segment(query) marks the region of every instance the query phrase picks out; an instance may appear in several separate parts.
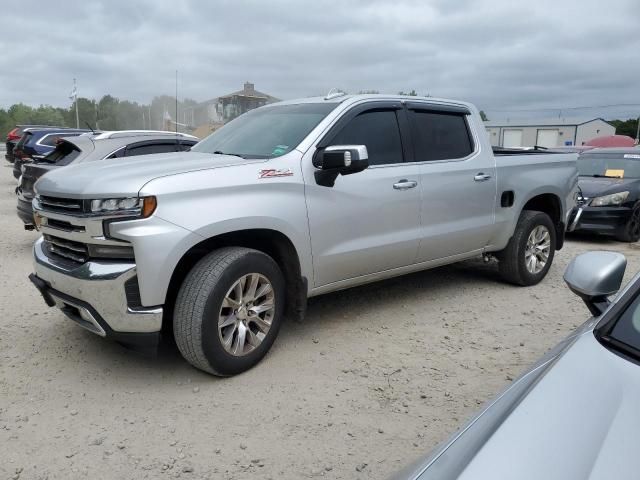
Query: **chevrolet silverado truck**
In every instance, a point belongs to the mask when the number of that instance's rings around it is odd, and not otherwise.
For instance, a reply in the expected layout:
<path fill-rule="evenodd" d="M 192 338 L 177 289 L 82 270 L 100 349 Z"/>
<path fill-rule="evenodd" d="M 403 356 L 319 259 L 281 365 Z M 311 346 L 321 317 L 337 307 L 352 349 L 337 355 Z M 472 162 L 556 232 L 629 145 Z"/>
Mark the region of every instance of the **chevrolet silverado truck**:
<path fill-rule="evenodd" d="M 203 371 L 222 376 L 238 374 L 257 364 L 272 346 L 284 318 L 302 319 L 309 297 L 480 256 L 495 257 L 504 280 L 519 285 L 533 285 L 543 280 L 564 240 L 565 228 L 575 204 L 578 177 L 575 154 L 514 153 L 495 156 L 477 109 L 471 104 L 444 99 L 375 95 L 338 95 L 281 102 L 246 112 L 194 146 L 190 152 L 150 155 L 128 163 L 115 159 L 70 166 L 44 175 L 35 185 L 34 222 L 43 235 L 34 245 L 34 273 L 29 276 L 47 302 L 90 331 L 130 346 L 156 346 L 162 332 L 172 332 L 183 358 Z"/>

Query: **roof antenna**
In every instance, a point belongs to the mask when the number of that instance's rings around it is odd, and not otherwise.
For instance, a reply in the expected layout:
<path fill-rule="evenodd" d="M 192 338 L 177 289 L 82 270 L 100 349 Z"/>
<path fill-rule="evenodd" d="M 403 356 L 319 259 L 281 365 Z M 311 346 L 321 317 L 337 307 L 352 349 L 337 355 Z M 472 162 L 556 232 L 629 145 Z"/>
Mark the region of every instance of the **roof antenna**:
<path fill-rule="evenodd" d="M 95 136 L 96 133 L 88 121 L 85 121 L 86 124 L 89 129 L 91 130 L 92 134 L 94 134 Z"/>
<path fill-rule="evenodd" d="M 175 85 L 176 93 L 175 97 L 176 109 L 175 128 L 176 138 L 178 135 L 178 118 L 179 120 L 178 111 L 178 70 L 176 69 Z"/>
<path fill-rule="evenodd" d="M 331 88 L 327 94 L 323 99 L 328 100 L 346 95 L 346 92 L 342 91 L 341 89 L 335 88 Z"/>

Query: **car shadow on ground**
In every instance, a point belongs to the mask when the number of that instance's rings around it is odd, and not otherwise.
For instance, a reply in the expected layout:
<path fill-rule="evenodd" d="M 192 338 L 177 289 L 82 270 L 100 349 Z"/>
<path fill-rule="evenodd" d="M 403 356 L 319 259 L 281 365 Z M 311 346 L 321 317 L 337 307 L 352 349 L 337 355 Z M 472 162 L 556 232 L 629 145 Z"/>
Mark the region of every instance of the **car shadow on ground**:
<path fill-rule="evenodd" d="M 582 244 L 589 243 L 600 245 L 616 245 L 623 244 L 626 242 L 621 242 L 610 236 L 594 234 L 582 233 L 571 233 L 566 235 L 566 240 L 567 240 Z"/>
<path fill-rule="evenodd" d="M 307 335 L 319 332 L 329 324 L 345 322 L 344 313 L 357 311 L 361 316 L 367 317 L 367 312 L 377 312 L 380 308 L 406 304 L 413 301 L 419 296 L 434 298 L 444 295 L 451 296 L 453 288 L 460 290 L 468 288 L 481 288 L 496 287 L 496 283 L 505 288 L 513 287 L 500 279 L 496 262 L 485 263 L 480 258 L 459 263 L 435 268 L 369 284 L 309 298 L 306 318 L 300 323 L 288 321 L 280 335 L 297 334 L 302 331 Z"/>
<path fill-rule="evenodd" d="M 368 315 L 385 308 L 392 308 L 415 301 L 416 297 L 427 295 L 433 298 L 442 295 L 451 296 L 452 289 L 479 288 L 496 288 L 495 281 L 505 288 L 513 287 L 500 282 L 495 263 L 486 264 L 480 259 L 432 269 L 316 297 L 310 298 L 306 317 L 302 322 L 286 321 L 283 325 L 274 349 L 270 355 L 279 355 L 279 343 L 284 350 L 287 344 L 294 343 L 301 339 L 308 339 L 322 336 L 322 332 L 328 328 L 343 328 L 346 322 L 362 322 L 363 327 L 369 327 Z M 169 331 L 164 335 L 156 355 L 151 355 L 128 349 L 82 329 L 57 312 L 44 328 L 50 332 L 43 332 L 46 337 L 59 337 L 59 341 L 44 347 L 52 349 L 48 355 L 56 355 L 60 348 L 75 352 L 72 356 L 79 363 L 78 368 L 94 371 L 108 368 L 111 374 L 127 377 L 129 381 L 137 379 L 146 383 L 160 383 L 188 377 L 201 381 L 210 381 L 215 378 L 191 367 L 182 357 Z M 354 312 L 358 312 L 358 318 L 351 318 Z"/>

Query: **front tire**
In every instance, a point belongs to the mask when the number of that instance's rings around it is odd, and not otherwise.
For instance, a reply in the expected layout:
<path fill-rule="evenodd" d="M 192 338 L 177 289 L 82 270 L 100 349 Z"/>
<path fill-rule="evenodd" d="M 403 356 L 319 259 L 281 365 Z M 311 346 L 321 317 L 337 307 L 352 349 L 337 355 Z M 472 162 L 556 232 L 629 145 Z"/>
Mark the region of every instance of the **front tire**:
<path fill-rule="evenodd" d="M 178 348 L 185 359 L 198 369 L 220 376 L 229 376 L 244 372 L 258 363 L 266 354 L 275 340 L 283 318 L 285 295 L 285 283 L 281 270 L 273 259 L 260 251 L 238 247 L 230 247 L 217 250 L 202 258 L 187 275 L 177 296 L 173 321 L 174 334 Z"/>
<path fill-rule="evenodd" d="M 622 229 L 616 236 L 617 240 L 630 243 L 640 241 L 640 203 L 635 205 L 627 222 Z"/>
<path fill-rule="evenodd" d="M 539 283 L 547 274 L 554 258 L 556 243 L 556 232 L 553 222 L 547 214 L 542 212 L 525 210 L 520 214 L 514 233 L 505 249 L 497 254 L 499 261 L 499 270 L 502 277 L 507 282 L 523 286 L 530 286 Z"/>

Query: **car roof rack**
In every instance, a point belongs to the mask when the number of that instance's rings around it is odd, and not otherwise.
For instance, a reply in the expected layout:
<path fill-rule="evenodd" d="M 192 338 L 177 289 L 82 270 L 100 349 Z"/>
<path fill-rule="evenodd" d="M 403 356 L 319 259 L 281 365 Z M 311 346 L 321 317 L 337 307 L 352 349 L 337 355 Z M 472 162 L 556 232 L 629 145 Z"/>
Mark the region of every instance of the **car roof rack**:
<path fill-rule="evenodd" d="M 137 136 L 153 136 L 162 135 L 193 139 L 198 139 L 195 136 L 179 132 L 170 131 L 148 130 L 126 130 L 122 131 L 110 131 L 101 133 L 92 138 L 95 140 L 99 140 L 130 137 Z"/>

